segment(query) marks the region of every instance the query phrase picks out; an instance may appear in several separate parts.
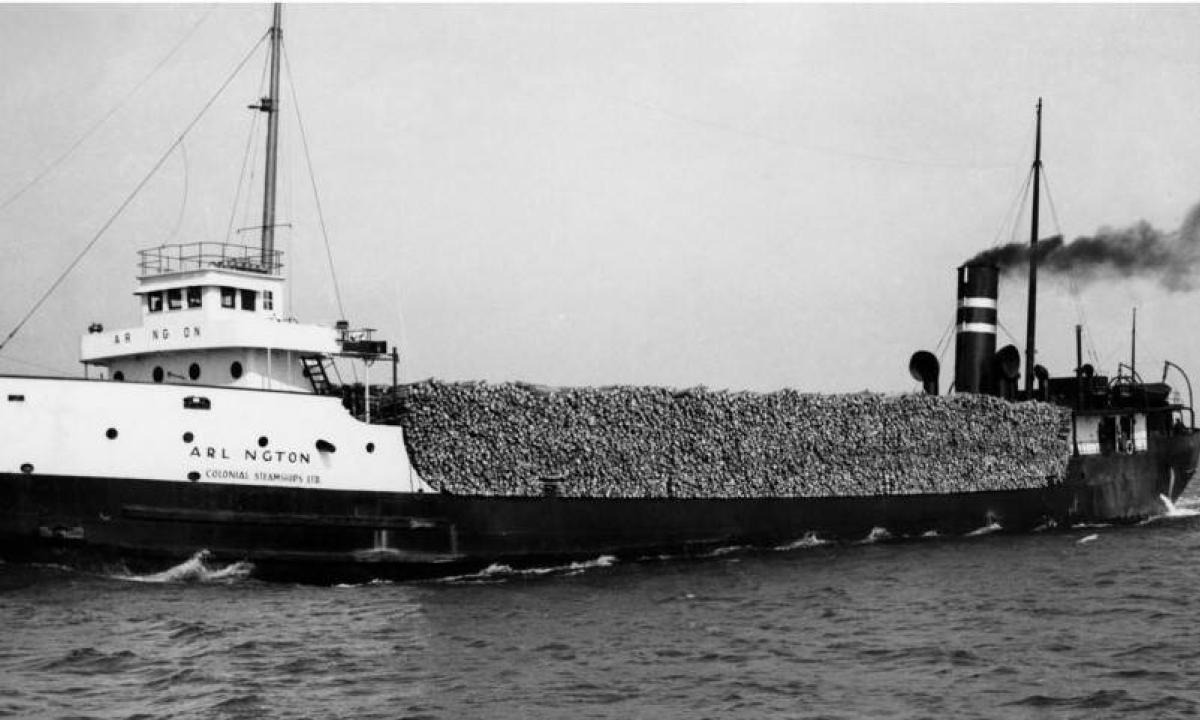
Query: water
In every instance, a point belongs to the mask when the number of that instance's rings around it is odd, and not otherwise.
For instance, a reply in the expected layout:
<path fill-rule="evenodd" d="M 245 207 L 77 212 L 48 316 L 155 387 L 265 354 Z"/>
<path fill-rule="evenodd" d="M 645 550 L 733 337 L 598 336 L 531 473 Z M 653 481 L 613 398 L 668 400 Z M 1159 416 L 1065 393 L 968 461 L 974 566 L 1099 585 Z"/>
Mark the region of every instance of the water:
<path fill-rule="evenodd" d="M 105 577 L 49 567 L 0 566 L 0 715 L 14 717 L 143 718 L 863 718 L 1168 718 L 1200 715 L 1200 645 L 1196 627 L 1200 594 L 1200 503 L 1184 503 L 1168 517 L 1127 528 L 1092 527 L 1019 536 L 986 530 L 974 536 L 838 545 L 806 537 L 770 552 L 731 548 L 704 559 L 618 563 L 607 557 L 564 567 L 517 571 L 501 567 L 447 581 L 324 588 L 259 583 L 238 566 L 211 567 L 204 556 L 152 577 Z"/>

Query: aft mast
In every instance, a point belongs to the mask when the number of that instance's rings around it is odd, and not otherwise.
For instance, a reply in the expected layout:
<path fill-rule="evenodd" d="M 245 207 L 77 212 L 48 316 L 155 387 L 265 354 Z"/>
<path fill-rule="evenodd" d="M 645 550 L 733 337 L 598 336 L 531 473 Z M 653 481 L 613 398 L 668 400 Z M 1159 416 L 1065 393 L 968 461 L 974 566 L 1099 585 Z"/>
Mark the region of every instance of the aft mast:
<path fill-rule="evenodd" d="M 1036 333 L 1037 256 L 1037 248 L 1039 228 L 1039 193 L 1040 187 L 1042 99 L 1039 98 L 1037 106 L 1037 117 L 1035 151 L 1035 157 L 1033 165 L 1033 193 L 1031 211 L 1031 238 L 1030 242 L 1027 322 L 1026 357 L 1024 392 L 1027 398 L 1032 396 L 1036 349 L 1035 345 Z"/>

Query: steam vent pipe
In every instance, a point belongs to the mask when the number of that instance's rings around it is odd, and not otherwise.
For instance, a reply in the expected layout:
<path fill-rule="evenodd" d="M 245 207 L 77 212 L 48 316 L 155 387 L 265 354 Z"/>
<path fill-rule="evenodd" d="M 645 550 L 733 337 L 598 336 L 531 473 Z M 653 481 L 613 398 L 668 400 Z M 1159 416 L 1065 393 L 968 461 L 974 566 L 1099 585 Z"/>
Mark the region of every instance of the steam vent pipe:
<path fill-rule="evenodd" d="M 997 266 L 985 264 L 968 264 L 958 268 L 957 299 L 955 384 L 956 391 L 995 395 L 996 391 L 996 380 L 993 360 L 996 348 L 998 283 L 999 271 Z"/>

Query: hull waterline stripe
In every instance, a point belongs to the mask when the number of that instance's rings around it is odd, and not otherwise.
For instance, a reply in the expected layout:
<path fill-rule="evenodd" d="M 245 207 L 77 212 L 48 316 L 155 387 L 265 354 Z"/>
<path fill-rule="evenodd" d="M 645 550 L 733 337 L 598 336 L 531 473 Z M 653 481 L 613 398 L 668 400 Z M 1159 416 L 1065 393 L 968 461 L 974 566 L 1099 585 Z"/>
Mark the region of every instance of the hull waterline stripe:
<path fill-rule="evenodd" d="M 222 510 L 204 510 L 189 508 L 159 507 L 140 505 L 124 505 L 122 511 L 124 516 L 133 519 L 156 520 L 174 522 L 233 523 L 257 525 L 271 525 L 357 527 L 384 529 L 421 529 L 448 525 L 448 520 L 439 517 L 385 516 L 349 516 Z"/>

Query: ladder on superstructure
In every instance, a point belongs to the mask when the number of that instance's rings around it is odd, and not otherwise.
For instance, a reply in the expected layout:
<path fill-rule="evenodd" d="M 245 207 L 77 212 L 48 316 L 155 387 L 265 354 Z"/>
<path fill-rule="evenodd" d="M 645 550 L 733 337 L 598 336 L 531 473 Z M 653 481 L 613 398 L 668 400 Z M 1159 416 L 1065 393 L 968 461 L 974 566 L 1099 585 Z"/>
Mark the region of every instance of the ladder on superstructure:
<path fill-rule="evenodd" d="M 319 395 L 330 395 L 332 390 L 332 384 L 329 380 L 326 363 L 326 357 L 315 355 L 313 356 L 302 356 L 300 360 L 303 367 L 303 373 L 310 380 L 314 392 Z"/>

